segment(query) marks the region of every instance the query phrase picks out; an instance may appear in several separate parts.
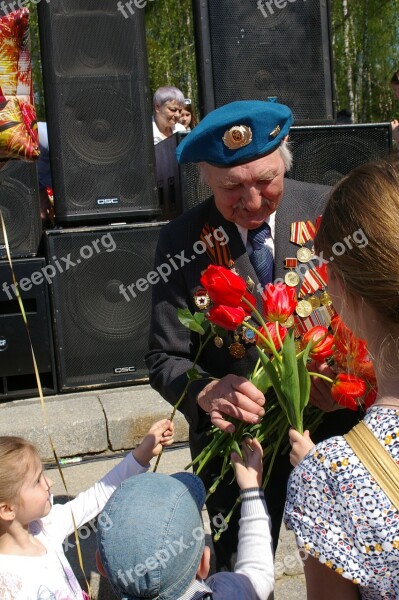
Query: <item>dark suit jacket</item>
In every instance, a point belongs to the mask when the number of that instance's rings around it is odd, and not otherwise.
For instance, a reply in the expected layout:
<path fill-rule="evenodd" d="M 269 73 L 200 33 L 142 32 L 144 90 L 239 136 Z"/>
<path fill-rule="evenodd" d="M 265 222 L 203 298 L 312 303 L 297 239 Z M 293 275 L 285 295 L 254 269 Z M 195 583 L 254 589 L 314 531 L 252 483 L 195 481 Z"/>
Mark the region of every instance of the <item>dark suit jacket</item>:
<path fill-rule="evenodd" d="M 198 346 L 198 334 L 194 334 L 180 324 L 177 317 L 177 307 L 189 308 L 191 312 L 198 311 L 193 301 L 194 292 L 200 287 L 200 274 L 211 262 L 206 253 L 196 255 L 193 250 L 205 223 L 215 227 L 222 227 L 229 239 L 228 246 L 237 271 L 245 280 L 248 276 L 257 284 L 258 280 L 235 224 L 226 221 L 216 208 L 212 197 L 164 226 L 161 232 L 156 253 L 155 267 L 174 260 L 175 264 L 168 279 L 153 286 L 153 301 L 149 348 L 146 360 L 149 370 L 151 384 L 170 404 L 175 405 L 187 382 L 186 371 L 190 368 Z M 290 226 L 293 221 L 313 220 L 322 213 L 330 188 L 286 179 L 283 195 L 276 214 L 275 235 L 275 278 L 284 277 L 284 258 L 295 257 L 298 247 L 290 242 Z M 236 359 L 230 355 L 228 348 L 233 339 L 229 331 L 222 349 L 217 348 L 212 341 L 204 348 L 197 368 L 205 378 L 211 376 L 218 378 L 230 373 L 245 376 L 249 375 L 257 359 L 257 351 L 253 345 L 248 344 L 246 355 L 243 359 Z M 196 396 L 210 379 L 206 379 L 190 384 L 188 392 L 180 408 L 190 424 L 190 435 L 191 447 L 196 446 L 202 433 L 209 425 L 208 417 L 196 403 Z M 181 260 L 173 257 L 182 253 L 191 261 L 179 268 Z"/>

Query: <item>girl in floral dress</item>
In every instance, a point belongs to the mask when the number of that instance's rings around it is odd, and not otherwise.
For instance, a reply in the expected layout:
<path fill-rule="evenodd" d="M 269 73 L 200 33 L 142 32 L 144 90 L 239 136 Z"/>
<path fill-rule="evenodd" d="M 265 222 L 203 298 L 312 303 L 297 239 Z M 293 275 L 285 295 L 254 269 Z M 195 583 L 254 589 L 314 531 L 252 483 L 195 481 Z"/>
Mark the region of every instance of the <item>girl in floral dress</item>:
<path fill-rule="evenodd" d="M 318 253 L 328 258 L 329 290 L 334 306 L 347 326 L 359 337 L 365 339 L 374 365 L 378 391 L 376 401 L 366 412 L 363 421 L 398 465 L 399 461 L 399 165 L 392 160 L 373 163 L 359 167 L 343 179 L 332 192 L 315 241 Z M 384 599 L 394 600 L 399 598 L 399 513 L 361 462 L 343 437 L 333 437 L 314 446 L 306 433 L 304 437 L 292 429 L 290 434 L 292 463 L 297 465 L 290 477 L 284 518 L 287 527 L 295 532 L 298 546 L 304 553 L 304 566 L 309 600 Z M 336 244 L 348 239 L 358 230 L 362 230 L 367 240 L 361 247 L 351 243 L 341 255 L 342 244 Z"/>

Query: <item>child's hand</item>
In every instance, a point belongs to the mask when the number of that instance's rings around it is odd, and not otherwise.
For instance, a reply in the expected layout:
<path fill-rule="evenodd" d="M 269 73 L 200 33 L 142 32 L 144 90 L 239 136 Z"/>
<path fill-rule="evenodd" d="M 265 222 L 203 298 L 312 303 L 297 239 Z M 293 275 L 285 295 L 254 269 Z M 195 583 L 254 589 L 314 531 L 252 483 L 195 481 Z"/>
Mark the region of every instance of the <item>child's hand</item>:
<path fill-rule="evenodd" d="M 153 424 L 146 436 L 137 448 L 132 451 L 134 457 L 142 466 L 146 466 L 154 456 L 160 455 L 163 446 L 168 446 L 173 443 L 174 425 L 169 419 L 163 419 Z"/>
<path fill-rule="evenodd" d="M 296 429 L 290 428 L 289 433 L 289 437 L 290 443 L 292 448 L 290 454 L 290 460 L 291 464 L 295 467 L 306 455 L 315 445 L 310 438 L 309 432 L 307 429 L 302 436 Z"/>
<path fill-rule="evenodd" d="M 241 490 L 261 487 L 262 483 L 262 473 L 263 469 L 262 460 L 263 453 L 261 445 L 257 439 L 246 438 L 242 444 L 242 451 L 244 462 L 236 452 L 231 453 L 231 460 L 234 467 L 236 480 Z"/>

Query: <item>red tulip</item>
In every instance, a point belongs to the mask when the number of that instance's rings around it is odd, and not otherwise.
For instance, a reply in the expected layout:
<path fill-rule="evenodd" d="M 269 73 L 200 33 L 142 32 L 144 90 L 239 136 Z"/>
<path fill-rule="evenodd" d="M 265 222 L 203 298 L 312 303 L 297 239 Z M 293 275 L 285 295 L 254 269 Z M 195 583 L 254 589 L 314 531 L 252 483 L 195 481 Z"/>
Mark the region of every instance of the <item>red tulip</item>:
<path fill-rule="evenodd" d="M 341 373 L 337 375 L 331 389 L 331 393 L 335 401 L 339 404 L 351 410 L 357 411 L 361 403 L 355 401 L 362 397 L 366 391 L 367 386 L 364 380 L 358 377 L 344 373 Z"/>
<path fill-rule="evenodd" d="M 268 329 L 271 336 L 273 342 L 277 350 L 280 350 L 280 345 L 277 337 L 276 330 L 276 324 L 271 322 L 265 324 Z M 279 331 L 281 340 L 283 342 L 285 337 L 287 333 L 287 329 L 284 327 L 279 327 Z M 259 345 L 268 349 L 262 338 L 256 335 L 256 343 Z M 259 333 L 263 335 L 267 340 L 268 338 L 267 334 L 263 327 L 258 328 Z"/>
<path fill-rule="evenodd" d="M 333 352 L 334 336 L 329 334 L 327 328 L 320 326 L 315 326 L 305 333 L 302 339 L 302 344 L 305 348 L 309 342 L 312 342 L 312 347 L 309 353 L 309 357 L 316 361 L 322 362 L 327 358 L 331 356 Z"/>
<path fill-rule="evenodd" d="M 293 313 L 297 304 L 296 293 L 295 288 L 287 286 L 281 282 L 275 285 L 270 283 L 265 286 L 264 293 L 264 313 L 266 320 L 274 322 L 277 321 L 283 324 L 289 316 Z"/>
<path fill-rule="evenodd" d="M 241 307 L 233 307 L 222 305 L 217 305 L 209 310 L 208 317 L 211 322 L 227 330 L 234 330 L 240 325 L 241 325 L 246 315 L 245 310 Z"/>
<path fill-rule="evenodd" d="M 207 291 L 212 301 L 217 304 L 236 307 L 241 304 L 241 300 L 246 291 L 246 283 L 243 279 L 225 267 L 213 265 L 209 265 L 203 274 L 200 280 L 201 284 Z"/>

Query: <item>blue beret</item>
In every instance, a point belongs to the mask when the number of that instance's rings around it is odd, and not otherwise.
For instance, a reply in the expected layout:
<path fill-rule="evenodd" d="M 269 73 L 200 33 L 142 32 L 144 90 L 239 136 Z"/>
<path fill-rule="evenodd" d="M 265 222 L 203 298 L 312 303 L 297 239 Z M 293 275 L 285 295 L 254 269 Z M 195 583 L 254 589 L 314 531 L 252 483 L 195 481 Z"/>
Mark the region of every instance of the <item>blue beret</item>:
<path fill-rule="evenodd" d="M 250 161 L 272 152 L 277 148 L 288 133 L 293 121 L 291 110 L 286 106 L 278 103 L 267 101 L 236 101 L 217 108 L 204 117 L 200 122 L 185 138 L 177 147 L 176 154 L 179 163 L 200 162 L 204 161 L 222 167 L 226 167 Z"/>

